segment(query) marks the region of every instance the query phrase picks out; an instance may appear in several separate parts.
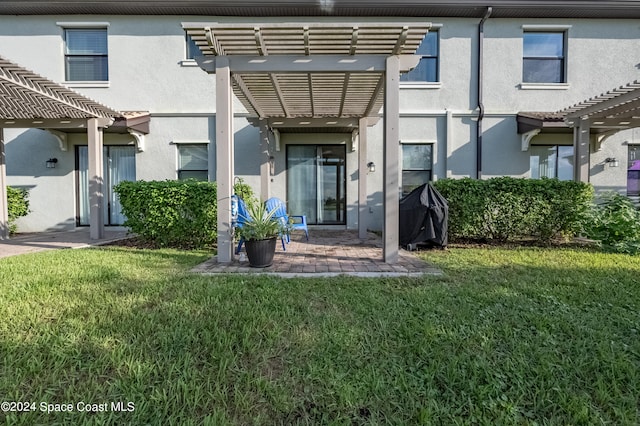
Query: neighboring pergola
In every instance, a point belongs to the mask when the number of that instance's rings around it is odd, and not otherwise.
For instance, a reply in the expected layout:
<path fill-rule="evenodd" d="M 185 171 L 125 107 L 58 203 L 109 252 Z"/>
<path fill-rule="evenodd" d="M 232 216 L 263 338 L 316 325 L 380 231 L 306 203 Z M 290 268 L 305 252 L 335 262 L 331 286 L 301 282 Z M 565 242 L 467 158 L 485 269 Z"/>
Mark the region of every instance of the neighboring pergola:
<path fill-rule="evenodd" d="M 626 85 L 589 99 L 561 111 L 565 116 L 565 122 L 574 130 L 574 181 L 589 182 L 589 149 L 590 135 L 594 128 L 598 133 L 596 143 L 597 148 L 608 137 L 622 130 L 640 127 L 640 81 L 637 80 Z"/>
<path fill-rule="evenodd" d="M 520 112 L 517 117 L 518 131 L 521 135 L 523 152 L 528 150 L 531 139 L 543 130 L 548 130 L 554 132 L 573 132 L 574 160 L 574 181 L 589 182 L 589 160 L 591 135 L 595 138 L 595 149 L 599 150 L 602 143 L 609 137 L 620 131 L 640 127 L 640 81 L 635 81 L 626 85 L 597 96 L 556 112 Z"/>
<path fill-rule="evenodd" d="M 233 190 L 233 147 L 234 143 L 232 94 L 236 95 L 248 111 L 258 119 L 261 138 L 261 197 L 266 198 L 269 193 L 269 143 L 280 128 L 352 130 L 358 134 L 359 170 L 366 170 L 367 127 L 378 121 L 380 109 L 384 107 L 383 192 L 384 225 L 383 232 L 384 245 L 383 254 L 385 262 L 394 263 L 398 256 L 399 150 L 399 75 L 417 66 L 420 57 L 414 55 L 431 24 L 424 22 L 363 23 L 359 24 L 333 23 L 241 23 L 196 23 L 184 22 L 182 27 L 205 55 L 196 59 L 203 70 L 216 75 L 216 174 L 218 197 L 218 262 L 232 261 L 231 220 L 230 198 Z M 366 175 L 359 174 L 359 235 L 365 237 L 366 192 Z"/>
<path fill-rule="evenodd" d="M 104 235 L 103 210 L 103 130 L 110 125 L 116 131 L 127 131 L 133 135 L 140 149 L 144 134 L 148 132 L 148 114 L 130 113 L 122 113 L 100 104 L 28 70 L 0 56 L 0 240 L 9 238 L 8 219 L 5 143 L 3 132 L 3 128 L 36 128 L 48 130 L 59 140 L 61 150 L 67 150 L 66 136 L 67 132 L 86 131 L 88 136 L 90 208 L 90 238 L 101 239 Z"/>

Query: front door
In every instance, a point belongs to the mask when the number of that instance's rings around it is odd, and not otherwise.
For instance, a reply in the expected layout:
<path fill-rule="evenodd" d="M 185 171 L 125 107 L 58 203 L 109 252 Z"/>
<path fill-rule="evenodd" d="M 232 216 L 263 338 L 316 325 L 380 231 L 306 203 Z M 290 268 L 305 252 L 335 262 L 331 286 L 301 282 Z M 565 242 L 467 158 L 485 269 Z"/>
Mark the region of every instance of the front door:
<path fill-rule="evenodd" d="M 306 215 L 308 224 L 346 224 L 346 176 L 345 172 L 346 156 L 346 145 L 287 145 L 287 198 L 289 215 Z"/>

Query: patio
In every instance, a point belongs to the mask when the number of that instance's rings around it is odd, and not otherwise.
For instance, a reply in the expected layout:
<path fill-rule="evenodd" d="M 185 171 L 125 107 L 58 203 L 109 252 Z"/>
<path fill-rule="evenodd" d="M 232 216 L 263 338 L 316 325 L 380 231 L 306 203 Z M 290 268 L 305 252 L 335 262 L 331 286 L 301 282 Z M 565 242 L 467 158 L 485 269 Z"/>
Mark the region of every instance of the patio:
<path fill-rule="evenodd" d="M 219 263 L 216 256 L 191 270 L 191 271 L 209 275 L 231 273 L 240 273 L 274 275 L 286 278 L 313 277 L 329 277 L 343 275 L 366 277 L 397 277 L 401 276 L 418 277 L 425 274 L 441 276 L 442 272 L 405 250 L 399 250 L 399 258 L 396 264 L 385 263 L 383 259 L 383 240 L 374 233 L 369 233 L 366 240 L 359 239 L 357 231 L 310 230 L 309 242 L 301 233 L 293 234 L 285 252 L 278 240 L 273 265 L 266 268 L 251 268 L 243 256 L 238 256 L 230 263 Z"/>

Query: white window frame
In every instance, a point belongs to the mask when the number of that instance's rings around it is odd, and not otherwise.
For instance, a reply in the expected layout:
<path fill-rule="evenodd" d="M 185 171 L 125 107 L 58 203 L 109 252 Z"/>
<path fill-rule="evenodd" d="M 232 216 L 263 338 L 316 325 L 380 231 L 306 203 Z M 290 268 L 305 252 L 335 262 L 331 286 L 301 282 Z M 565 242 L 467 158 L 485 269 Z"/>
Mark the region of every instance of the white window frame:
<path fill-rule="evenodd" d="M 399 81 L 400 89 L 440 89 L 442 86 L 442 77 L 441 68 L 442 60 L 441 39 L 443 24 L 439 23 L 436 23 L 431 25 L 429 32 L 438 32 L 438 46 L 437 67 L 437 71 L 438 81 L 434 82 L 420 81 Z"/>
<path fill-rule="evenodd" d="M 189 43 L 191 39 L 190 38 L 188 34 L 185 34 L 184 43 L 184 59 L 180 62 L 181 66 L 190 67 L 194 67 L 198 66 L 197 61 L 196 63 L 195 58 L 190 58 L 189 55 Z"/>
<path fill-rule="evenodd" d="M 180 179 L 180 173 L 182 169 L 180 167 L 180 147 L 187 145 L 202 145 L 207 147 L 207 180 L 212 179 L 209 175 L 210 167 L 210 149 L 211 149 L 209 140 L 182 140 L 178 141 L 173 141 L 170 143 L 176 146 L 176 179 Z M 197 169 L 201 171 L 205 169 Z"/>
<path fill-rule="evenodd" d="M 403 171 L 429 171 L 430 175 L 429 181 L 424 183 L 433 182 L 436 180 L 435 171 L 435 159 L 437 154 L 436 143 L 435 141 L 430 141 L 420 140 L 416 141 L 412 140 L 401 140 L 399 146 L 400 165 L 399 172 L 400 191 L 402 195 L 403 187 Z M 431 163 L 428 168 L 420 169 L 405 169 L 403 162 L 403 146 L 415 146 L 418 145 L 426 145 L 430 146 L 431 152 Z"/>
<path fill-rule="evenodd" d="M 521 82 L 520 89 L 525 90 L 566 90 L 570 88 L 570 85 L 568 81 L 569 55 L 569 31 L 572 26 L 570 25 L 537 25 L 526 24 L 522 26 L 522 40 L 524 40 L 524 34 L 534 32 L 552 32 L 563 33 L 563 82 L 559 83 L 537 83 Z M 524 51 L 522 51 L 521 58 L 521 65 L 524 69 Z M 522 75 L 524 71 L 520 74 Z"/>
<path fill-rule="evenodd" d="M 63 47 L 63 58 L 65 58 L 66 45 L 65 32 L 68 29 L 104 29 L 107 33 L 107 69 L 109 69 L 108 35 L 108 30 L 111 23 L 102 21 L 98 22 L 94 21 L 59 21 L 55 24 L 60 27 L 62 31 Z M 63 64 L 64 68 L 63 76 L 65 76 L 64 84 L 70 87 L 89 88 L 108 88 L 110 85 L 110 80 L 102 81 L 70 81 L 66 80 L 66 63 Z"/>

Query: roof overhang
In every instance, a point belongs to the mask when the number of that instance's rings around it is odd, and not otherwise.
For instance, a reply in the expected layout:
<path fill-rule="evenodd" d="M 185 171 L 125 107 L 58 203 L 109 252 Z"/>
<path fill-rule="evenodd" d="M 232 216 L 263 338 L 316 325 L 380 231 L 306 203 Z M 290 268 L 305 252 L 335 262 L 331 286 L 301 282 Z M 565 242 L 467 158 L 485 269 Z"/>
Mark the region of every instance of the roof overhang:
<path fill-rule="evenodd" d="M 216 0 L 7 0 L 0 2 L 0 14 L 12 15 L 63 14 L 157 15 L 190 15 L 213 16 L 264 17 L 305 16 L 385 17 L 450 17 L 483 18 L 487 6 L 493 7 L 492 18 L 589 18 L 604 19 L 611 18 L 640 19 L 640 3 L 632 0 L 590 1 L 580 0 L 566 0 L 561 2 L 549 0 L 494 0 L 489 3 L 483 0 L 400 0 L 391 2 L 387 0 L 241 0 L 228 1 Z"/>
<path fill-rule="evenodd" d="M 204 56 L 196 58 L 201 68 L 210 73 L 215 73 L 217 57 L 225 57 L 231 72 L 234 93 L 250 113 L 261 118 L 355 118 L 375 115 L 382 109 L 386 60 L 390 56 L 400 56 L 401 71 L 408 71 L 417 65 L 419 57 L 413 55 L 431 26 L 428 22 L 363 23 L 359 24 L 318 23 L 244 24 L 196 23 L 184 22 L 183 28 L 199 47 Z"/>

